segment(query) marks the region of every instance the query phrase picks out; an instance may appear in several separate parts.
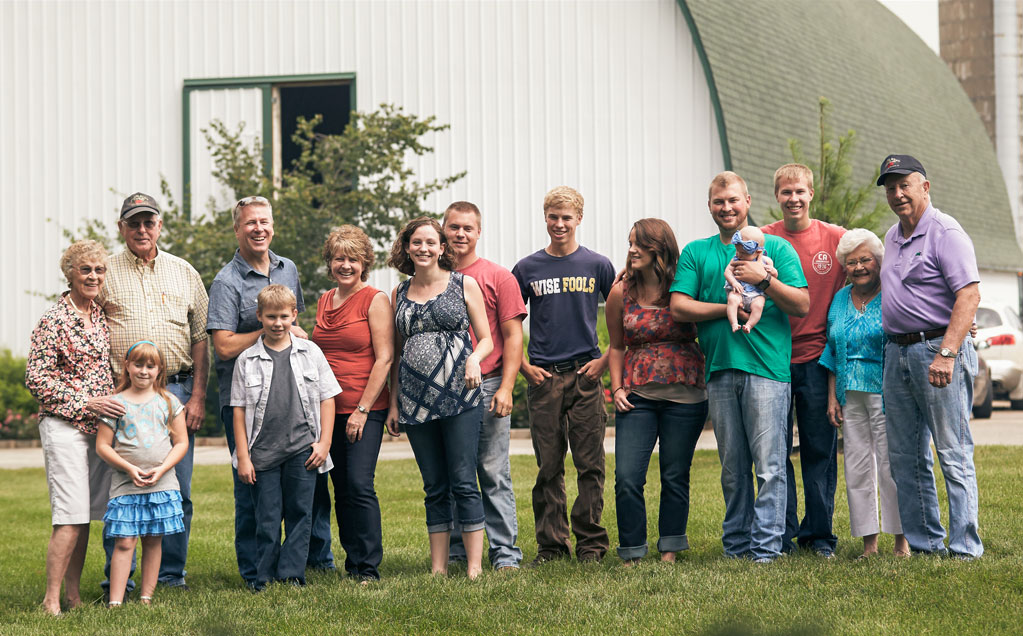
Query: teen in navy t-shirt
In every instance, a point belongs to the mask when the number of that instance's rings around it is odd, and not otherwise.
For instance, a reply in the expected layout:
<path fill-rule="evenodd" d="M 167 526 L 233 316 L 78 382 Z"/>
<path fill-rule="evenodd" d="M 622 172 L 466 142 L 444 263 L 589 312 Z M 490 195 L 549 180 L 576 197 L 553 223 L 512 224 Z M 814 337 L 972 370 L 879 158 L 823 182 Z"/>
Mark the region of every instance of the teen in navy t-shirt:
<path fill-rule="evenodd" d="M 600 524 L 605 470 L 603 442 L 606 415 L 601 377 L 607 366 L 606 356 L 601 355 L 596 334 L 598 301 L 609 293 L 615 274 L 610 260 L 579 245 L 574 235 L 583 215 L 583 197 L 571 188 L 563 186 L 551 190 L 544 198 L 544 213 L 550 244 L 544 249 L 522 259 L 512 270 L 530 310 L 528 361 L 522 360 L 521 372 L 529 384 L 527 399 L 531 433 L 539 470 L 532 494 L 538 552 L 534 565 L 571 555 L 564 475 L 565 454 L 569 445 L 578 474 L 578 495 L 571 512 L 572 530 L 576 537 L 576 556 L 582 561 L 599 561 L 610 547 L 607 532 Z"/>

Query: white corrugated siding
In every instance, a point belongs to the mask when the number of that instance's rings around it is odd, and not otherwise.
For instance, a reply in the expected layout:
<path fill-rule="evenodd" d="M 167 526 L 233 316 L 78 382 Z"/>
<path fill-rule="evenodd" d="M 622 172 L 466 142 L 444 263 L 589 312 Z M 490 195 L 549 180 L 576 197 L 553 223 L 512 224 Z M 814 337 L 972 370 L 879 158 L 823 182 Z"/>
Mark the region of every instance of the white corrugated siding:
<path fill-rule="evenodd" d="M 467 169 L 469 176 L 427 203 L 438 212 L 454 199 L 478 202 L 485 216 L 480 253 L 507 266 L 547 243 L 540 209 L 545 191 L 563 183 L 580 189 L 587 202 L 580 240 L 622 264 L 628 228 L 637 217 L 660 216 L 670 220 L 682 242 L 713 231 L 705 203 L 707 183 L 723 162 L 706 82 L 689 33 L 675 0 L 506 2 L 422 2 L 0 2 L 0 80 L 5 88 L 0 103 L 0 190 L 4 193 L 0 235 L 4 272 L 0 294 L 7 311 L 0 326 L 0 344 L 24 353 L 30 329 L 46 305 L 23 295 L 25 288 L 51 292 L 62 287 L 56 260 L 65 242 L 48 216 L 71 228 L 90 216 L 114 221 L 122 196 L 136 190 L 158 194 L 160 174 L 168 178 L 177 197 L 182 195 L 182 87 L 185 79 L 355 72 L 358 109 L 368 111 L 387 101 L 451 124 L 451 129 L 428 140 L 437 150 L 413 165 L 423 180 Z M 230 121 L 249 117 L 247 131 L 261 133 L 259 104 L 230 106 L 205 90 L 192 97 L 192 131 L 204 126 L 207 114 Z M 204 152 L 196 135 L 191 152 Z M 204 189 L 204 177 L 192 175 Z"/>

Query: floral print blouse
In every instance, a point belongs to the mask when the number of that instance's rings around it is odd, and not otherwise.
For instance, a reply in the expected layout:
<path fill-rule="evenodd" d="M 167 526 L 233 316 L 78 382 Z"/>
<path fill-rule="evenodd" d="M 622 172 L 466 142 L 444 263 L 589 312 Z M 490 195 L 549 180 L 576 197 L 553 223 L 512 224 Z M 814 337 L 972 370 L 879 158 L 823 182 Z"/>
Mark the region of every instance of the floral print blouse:
<path fill-rule="evenodd" d="M 110 361 L 110 344 L 108 328 L 103 311 L 94 301 L 91 305 L 92 329 L 86 329 L 84 320 L 71 308 L 66 291 L 57 303 L 41 317 L 31 336 L 31 345 L 26 372 L 26 386 L 40 404 L 39 417 L 50 416 L 62 418 L 86 434 L 96 434 L 99 419 L 84 408 L 91 397 L 113 394 L 114 390 Z"/>
<path fill-rule="evenodd" d="M 689 385 L 701 389 L 705 387 L 704 363 L 703 355 L 695 341 L 697 333 L 695 324 L 690 322 L 679 323 L 672 320 L 669 307 L 643 307 L 634 300 L 627 291 L 623 295 L 623 311 L 624 343 L 628 348 L 625 354 L 624 386 L 630 389 L 650 382 Z"/>

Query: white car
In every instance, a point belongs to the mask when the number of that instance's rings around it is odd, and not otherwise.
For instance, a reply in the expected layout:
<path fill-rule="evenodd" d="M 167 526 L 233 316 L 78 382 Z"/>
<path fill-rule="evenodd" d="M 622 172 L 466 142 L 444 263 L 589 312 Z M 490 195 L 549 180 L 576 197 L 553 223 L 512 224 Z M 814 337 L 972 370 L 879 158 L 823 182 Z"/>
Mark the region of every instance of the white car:
<path fill-rule="evenodd" d="M 1000 304 L 982 302 L 977 310 L 976 321 L 978 328 L 977 342 L 979 355 L 986 361 L 991 371 L 992 384 L 995 399 L 1009 399 L 1013 409 L 1023 409 L 1023 326 L 1016 312 L 1010 307 Z"/>

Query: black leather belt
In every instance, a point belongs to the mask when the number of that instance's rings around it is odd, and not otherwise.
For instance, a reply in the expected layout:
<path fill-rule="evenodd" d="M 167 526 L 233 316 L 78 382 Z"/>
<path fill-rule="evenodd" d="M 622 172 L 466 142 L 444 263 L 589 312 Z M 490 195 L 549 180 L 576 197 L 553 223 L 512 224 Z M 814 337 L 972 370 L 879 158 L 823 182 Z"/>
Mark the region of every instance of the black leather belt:
<path fill-rule="evenodd" d="M 170 384 L 174 383 L 181 384 L 185 383 L 188 379 L 192 377 L 193 373 L 193 369 L 189 369 L 185 371 L 182 371 L 178 373 L 167 377 L 167 383 Z"/>
<path fill-rule="evenodd" d="M 584 356 L 575 359 L 547 364 L 538 364 L 537 366 L 549 372 L 558 373 L 565 373 L 576 370 L 594 359 L 588 356 Z"/>
<path fill-rule="evenodd" d="M 939 337 L 945 334 L 947 328 L 939 328 L 928 331 L 908 333 L 904 334 L 887 335 L 888 340 L 900 345 L 905 345 L 917 343 Z"/>

